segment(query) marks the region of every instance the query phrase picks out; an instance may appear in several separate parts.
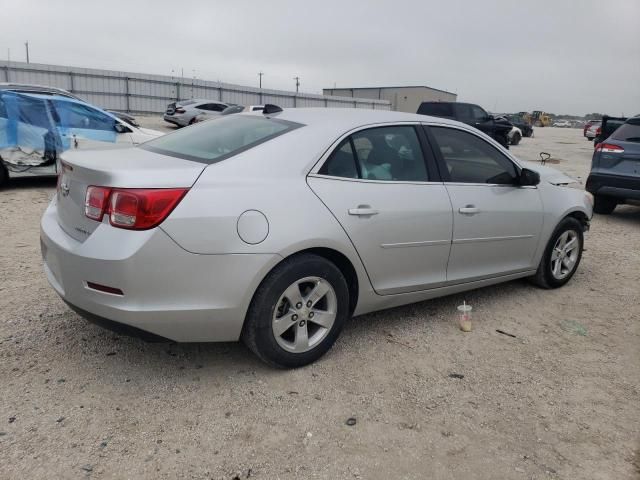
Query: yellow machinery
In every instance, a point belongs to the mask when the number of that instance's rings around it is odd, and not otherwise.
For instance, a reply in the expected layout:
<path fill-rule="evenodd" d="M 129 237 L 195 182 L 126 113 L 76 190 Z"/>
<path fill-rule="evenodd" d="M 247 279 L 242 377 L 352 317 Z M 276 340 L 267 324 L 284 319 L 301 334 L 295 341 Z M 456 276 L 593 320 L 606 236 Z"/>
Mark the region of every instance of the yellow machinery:
<path fill-rule="evenodd" d="M 534 111 L 531 116 L 531 122 L 533 126 L 546 127 L 551 125 L 551 119 L 545 112 L 539 111 Z"/>

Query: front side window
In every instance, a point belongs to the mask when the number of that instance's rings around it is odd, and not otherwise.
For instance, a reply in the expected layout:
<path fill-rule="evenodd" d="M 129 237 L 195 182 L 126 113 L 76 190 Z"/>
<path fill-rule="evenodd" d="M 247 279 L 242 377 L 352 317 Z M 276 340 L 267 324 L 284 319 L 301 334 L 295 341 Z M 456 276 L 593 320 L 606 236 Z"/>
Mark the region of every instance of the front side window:
<path fill-rule="evenodd" d="M 343 140 L 322 167 L 318 173 L 339 177 L 369 180 L 402 181 L 427 181 L 428 177 L 423 155 L 415 128 L 411 126 L 403 126 L 378 127 L 360 131 Z"/>
<path fill-rule="evenodd" d="M 449 181 L 457 183 L 502 184 L 515 184 L 518 176 L 517 169 L 513 162 L 502 154 L 494 147 L 476 135 L 457 129 L 445 127 L 430 127 L 430 130 L 435 138 L 449 175 Z"/>
<path fill-rule="evenodd" d="M 256 116 L 227 115 L 204 122 L 200 122 L 187 129 L 182 129 L 170 134 L 162 136 L 145 143 L 139 147 L 162 154 L 199 162 L 209 164 L 215 163 L 304 125 L 282 120 L 265 118 Z"/>
<path fill-rule="evenodd" d="M 81 129 L 100 130 L 113 132 L 116 121 L 115 119 L 99 111 L 84 105 L 67 101 L 57 100 L 52 100 L 56 112 L 60 122 L 60 126 L 64 128 L 74 128 Z"/>

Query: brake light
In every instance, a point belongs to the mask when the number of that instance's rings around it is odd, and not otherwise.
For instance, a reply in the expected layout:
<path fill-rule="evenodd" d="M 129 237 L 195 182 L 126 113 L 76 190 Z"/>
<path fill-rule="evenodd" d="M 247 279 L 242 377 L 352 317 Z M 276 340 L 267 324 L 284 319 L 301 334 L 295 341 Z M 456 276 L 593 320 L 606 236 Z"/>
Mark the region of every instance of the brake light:
<path fill-rule="evenodd" d="M 87 189 L 85 197 L 85 216 L 94 220 L 101 221 L 108 205 L 108 199 L 111 189 L 107 187 L 89 186 Z"/>
<path fill-rule="evenodd" d="M 101 222 L 104 215 L 108 215 L 110 224 L 114 227 L 137 230 L 143 230 L 152 228 L 160 224 L 171 213 L 189 189 L 124 189 L 90 186 L 87 190 L 85 206 L 85 213 L 87 217 Z"/>
<path fill-rule="evenodd" d="M 620 146 L 613 144 L 605 143 L 601 143 L 596 146 L 596 150 L 605 153 L 624 153 L 624 148 Z"/>
<path fill-rule="evenodd" d="M 600 135 L 602 131 L 601 127 L 598 127 L 596 130 L 596 136 L 599 136 Z"/>
<path fill-rule="evenodd" d="M 180 107 L 179 107 L 175 109 L 175 113 L 179 113 L 181 114 L 186 112 L 186 110 Z"/>

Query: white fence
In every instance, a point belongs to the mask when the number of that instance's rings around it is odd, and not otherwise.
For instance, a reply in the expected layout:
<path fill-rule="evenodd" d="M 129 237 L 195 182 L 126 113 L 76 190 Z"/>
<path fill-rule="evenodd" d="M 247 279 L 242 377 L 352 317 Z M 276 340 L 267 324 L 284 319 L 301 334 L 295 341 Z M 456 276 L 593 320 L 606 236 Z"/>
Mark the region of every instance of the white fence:
<path fill-rule="evenodd" d="M 69 91 L 89 102 L 105 109 L 137 113 L 160 113 L 165 111 L 168 103 L 181 99 L 196 98 L 203 98 L 244 105 L 272 103 L 284 107 L 340 107 L 391 110 L 390 102 L 381 100 L 328 96 L 257 88 L 211 81 L 182 79 L 168 76 L 143 74 L 115 71 L 30 63 L 0 61 L 0 82 L 23 83 L 58 87 Z"/>

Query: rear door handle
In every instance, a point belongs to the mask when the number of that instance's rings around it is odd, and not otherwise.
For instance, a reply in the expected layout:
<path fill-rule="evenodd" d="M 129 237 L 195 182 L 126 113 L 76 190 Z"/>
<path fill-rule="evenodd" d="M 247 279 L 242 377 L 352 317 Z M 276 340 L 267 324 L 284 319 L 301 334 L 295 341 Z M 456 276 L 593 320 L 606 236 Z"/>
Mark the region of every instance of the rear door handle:
<path fill-rule="evenodd" d="M 348 210 L 348 214 L 350 215 L 361 216 L 368 216 L 375 215 L 379 213 L 378 210 L 374 209 L 367 205 L 360 205 L 356 208 L 353 208 Z"/>
<path fill-rule="evenodd" d="M 467 205 L 467 206 L 459 208 L 459 213 L 467 215 L 471 215 L 479 213 L 480 211 L 478 208 L 473 205 Z"/>

